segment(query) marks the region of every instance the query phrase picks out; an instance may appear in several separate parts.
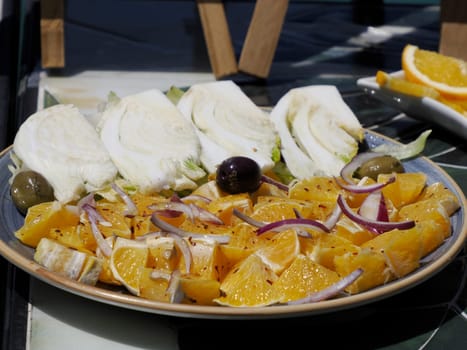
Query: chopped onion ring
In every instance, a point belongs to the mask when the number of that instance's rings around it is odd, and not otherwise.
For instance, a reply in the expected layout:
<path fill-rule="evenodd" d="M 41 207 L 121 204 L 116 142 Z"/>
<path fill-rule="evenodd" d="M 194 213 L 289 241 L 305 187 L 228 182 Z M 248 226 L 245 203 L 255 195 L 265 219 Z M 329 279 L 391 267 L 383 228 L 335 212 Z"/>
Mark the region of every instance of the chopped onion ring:
<path fill-rule="evenodd" d="M 270 231 L 278 232 L 289 229 L 299 228 L 310 229 L 323 233 L 329 233 L 330 231 L 325 225 L 318 221 L 310 219 L 297 218 L 293 219 L 286 219 L 270 223 L 267 224 L 257 229 L 257 236 L 265 232 Z"/>
<path fill-rule="evenodd" d="M 186 273 L 190 273 L 192 261 L 193 261 L 191 251 L 187 242 L 183 238 L 178 235 L 174 233 L 168 233 L 167 235 L 174 240 L 175 243 L 180 250 L 184 258 L 185 264 Z"/>
<path fill-rule="evenodd" d="M 114 183 L 112 183 L 111 186 L 114 191 L 120 196 L 125 203 L 127 207 L 126 211 L 124 212 L 124 216 L 129 217 L 134 217 L 138 212 L 137 208 L 135 204 L 128 194 L 125 192 L 118 186 Z"/>
<path fill-rule="evenodd" d="M 349 184 L 353 184 L 354 183 L 353 179 L 353 175 L 356 170 L 365 162 L 378 157 L 385 155 L 383 153 L 375 152 L 363 152 L 358 154 L 348 163 L 342 168 L 340 174 L 343 180 Z"/>
<path fill-rule="evenodd" d="M 359 278 L 363 274 L 363 269 L 359 268 L 352 272 L 348 275 L 344 277 L 337 282 L 326 288 L 317 292 L 311 294 L 303 298 L 287 302 L 286 305 L 296 305 L 301 304 L 318 302 L 324 300 L 329 299 L 335 296 L 341 292 L 347 287 Z"/>
<path fill-rule="evenodd" d="M 326 220 L 323 224 L 330 230 L 331 230 L 334 228 L 338 221 L 342 213 L 342 211 L 339 206 L 339 205 L 336 204 L 333 210 Z"/>
<path fill-rule="evenodd" d="M 161 203 L 150 205 L 149 208 L 151 210 L 156 210 L 161 213 L 166 210 L 177 212 L 182 212 L 193 222 L 197 218 L 203 221 L 219 225 L 221 225 L 225 223 L 218 217 L 212 213 L 205 209 L 193 203 L 185 203 L 180 200 L 176 198 L 172 197 L 169 203 Z"/>
<path fill-rule="evenodd" d="M 262 175 L 260 181 L 266 183 L 271 184 L 275 186 L 279 189 L 284 191 L 287 192 L 289 191 L 289 187 L 286 185 L 278 181 L 277 181 L 270 177 L 265 175 Z"/>
<path fill-rule="evenodd" d="M 334 177 L 335 180 L 338 185 L 342 188 L 350 192 L 355 193 L 367 193 L 375 191 L 380 189 L 391 183 L 395 182 L 396 178 L 394 174 L 385 182 L 383 183 L 376 183 L 368 185 L 364 185 L 352 183 L 348 183 L 344 182 L 339 178 L 338 177 Z"/>
<path fill-rule="evenodd" d="M 99 229 L 97 225 L 98 218 L 100 214 L 98 213 L 96 209 L 89 204 L 84 204 L 82 208 L 88 215 L 89 220 L 91 225 L 91 230 L 95 240 L 98 246 L 102 252 L 106 257 L 110 257 L 112 253 L 112 248 L 106 240 Z"/>
<path fill-rule="evenodd" d="M 207 197 L 200 195 L 195 194 L 191 194 L 189 195 L 182 198 L 181 197 L 181 201 L 185 202 L 188 201 L 202 201 L 206 203 L 210 203 L 211 201 L 211 199 Z"/>
<path fill-rule="evenodd" d="M 242 220 L 251 225 L 259 228 L 265 226 L 266 224 L 266 223 L 256 220 L 242 212 L 236 208 L 233 209 L 233 214 Z"/>
<path fill-rule="evenodd" d="M 179 270 L 174 270 L 171 275 L 171 277 L 169 281 L 169 284 L 166 291 L 169 296 L 169 299 L 170 303 L 180 303 L 182 300 L 184 296 L 182 291 L 180 287 L 181 273 Z"/>
<path fill-rule="evenodd" d="M 415 226 L 415 221 L 411 220 L 399 222 L 390 222 L 374 220 L 369 219 L 362 216 L 355 212 L 350 208 L 345 200 L 340 193 L 336 201 L 345 215 L 355 222 L 365 227 L 375 233 L 378 234 L 395 229 L 401 229 L 399 230 L 409 229 Z"/>
<path fill-rule="evenodd" d="M 170 224 L 162 220 L 158 216 L 156 211 L 151 216 L 151 222 L 162 230 L 168 232 L 176 234 L 182 237 L 189 237 L 207 239 L 215 240 L 221 244 L 227 244 L 230 240 L 230 235 L 210 234 L 202 234 L 186 231 Z"/>
<path fill-rule="evenodd" d="M 381 191 L 374 191 L 367 196 L 360 206 L 359 211 L 358 209 L 358 214 L 366 218 L 373 220 L 389 222 L 389 217 L 387 208 L 384 196 Z"/>

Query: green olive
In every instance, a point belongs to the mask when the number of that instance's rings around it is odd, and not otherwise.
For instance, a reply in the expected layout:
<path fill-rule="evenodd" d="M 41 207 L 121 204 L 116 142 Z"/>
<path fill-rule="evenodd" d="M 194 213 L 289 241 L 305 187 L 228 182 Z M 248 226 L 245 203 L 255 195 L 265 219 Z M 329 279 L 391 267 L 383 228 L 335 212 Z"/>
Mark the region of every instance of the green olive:
<path fill-rule="evenodd" d="M 357 178 L 362 178 L 366 176 L 375 180 L 376 180 L 379 174 L 401 173 L 406 172 L 400 160 L 392 156 L 388 155 L 382 155 L 382 156 L 371 159 L 364 163 L 355 171 L 354 176 Z"/>
<path fill-rule="evenodd" d="M 52 187 L 46 179 L 40 174 L 34 171 L 28 170 L 26 171 L 22 171 L 15 175 L 11 185 L 10 192 L 13 202 L 17 208 L 22 214 L 26 214 L 29 207 L 44 202 L 54 200 L 54 192 Z"/>

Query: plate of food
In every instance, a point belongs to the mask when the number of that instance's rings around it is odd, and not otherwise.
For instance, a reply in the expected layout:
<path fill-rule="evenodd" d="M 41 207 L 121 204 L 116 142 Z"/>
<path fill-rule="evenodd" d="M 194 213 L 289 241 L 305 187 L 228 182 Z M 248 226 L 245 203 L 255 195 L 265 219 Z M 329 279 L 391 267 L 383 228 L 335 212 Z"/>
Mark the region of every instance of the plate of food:
<path fill-rule="evenodd" d="M 247 101 L 239 103 L 244 97 L 232 82 L 218 82 L 164 95 L 154 91 L 123 98 L 111 96 L 96 125 L 90 123 L 72 106 L 59 104 L 37 112 L 28 119 L 19 130 L 13 145 L 2 152 L 0 158 L 0 252 L 8 261 L 42 281 L 76 295 L 120 307 L 151 313 L 193 318 L 230 319 L 278 318 L 328 313 L 370 303 L 414 287 L 437 273 L 453 260 L 463 246 L 467 233 L 464 193 L 438 165 L 419 155 L 430 132 L 405 145 L 363 128 L 332 86 L 317 86 L 293 89 L 266 113 Z M 329 123 L 329 135 L 341 135 L 332 147 L 340 149 L 339 156 L 323 147 L 318 155 L 306 149 L 319 149 L 323 123 Z M 151 125 L 152 112 L 161 106 L 166 111 L 177 105 L 177 110 Z M 303 130 L 313 115 L 315 129 Z M 226 96 L 233 96 L 236 103 L 221 101 Z M 151 160 L 158 163 L 157 167 L 141 165 Z M 283 128 L 286 118 L 292 115 L 289 128 Z M 182 163 L 166 163 L 182 156 Z M 232 149 L 244 151 L 235 153 L 228 145 L 240 143 Z M 250 121 L 250 113 L 256 113 L 257 120 Z M 228 93 L 219 94 L 219 87 L 227 89 Z M 209 133 L 209 128 L 216 128 L 216 136 Z M 328 107 L 320 101 L 324 93 Z M 347 120 L 335 123 L 343 114 Z M 246 128 L 241 132 L 227 128 Z"/>
<path fill-rule="evenodd" d="M 411 117 L 439 125 L 445 129 L 463 138 L 467 138 L 467 90 L 465 86 L 466 75 L 464 69 L 466 62 L 434 52 L 421 49 L 409 43 L 402 52 L 402 70 L 388 74 L 379 70 L 375 75 L 358 79 L 356 84 L 370 95 Z M 442 74 L 443 70 L 447 73 Z"/>

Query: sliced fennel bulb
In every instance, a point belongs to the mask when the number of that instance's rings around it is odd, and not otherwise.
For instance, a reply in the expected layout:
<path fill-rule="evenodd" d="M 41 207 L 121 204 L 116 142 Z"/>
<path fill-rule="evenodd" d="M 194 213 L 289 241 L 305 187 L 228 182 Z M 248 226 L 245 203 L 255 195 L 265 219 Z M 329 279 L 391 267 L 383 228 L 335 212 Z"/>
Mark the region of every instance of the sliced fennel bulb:
<path fill-rule="evenodd" d="M 337 176 L 344 165 L 357 154 L 359 142 L 363 139 L 363 129 L 355 115 L 345 103 L 336 87 L 328 85 L 316 85 L 292 89 L 281 98 L 271 112 L 270 116 L 278 131 L 281 141 L 281 151 L 287 166 L 292 174 L 299 179 L 317 175 L 324 175 Z"/>
<path fill-rule="evenodd" d="M 20 168 L 13 170 L 30 169 L 43 175 L 53 187 L 55 198 L 64 204 L 78 199 L 86 192 L 104 187 L 114 180 L 117 174 L 117 170 L 94 128 L 75 106 L 59 104 L 37 112 L 29 117 L 21 126 L 16 134 L 13 146 L 13 152 L 20 161 L 16 163 Z"/>
<path fill-rule="evenodd" d="M 225 159 L 232 156 L 245 156 L 254 159 L 263 171 L 271 169 L 274 165 L 273 155 L 277 144 L 277 134 L 274 126 L 267 114 L 252 102 L 233 81 L 218 81 L 194 85 L 183 94 L 176 106 L 195 128 L 201 144 L 201 153 L 200 158 L 203 165 L 209 173 L 214 173 L 218 165 Z"/>
<path fill-rule="evenodd" d="M 200 167 L 199 158 L 201 146 L 194 129 L 185 119 L 174 105 L 161 91 L 154 89 L 128 96 L 108 104 L 103 112 L 97 128 L 101 138 L 120 174 L 132 184 L 136 186 L 144 193 L 154 192 L 169 189 L 178 190 L 193 189 L 197 186 L 195 181 L 206 174 Z"/>

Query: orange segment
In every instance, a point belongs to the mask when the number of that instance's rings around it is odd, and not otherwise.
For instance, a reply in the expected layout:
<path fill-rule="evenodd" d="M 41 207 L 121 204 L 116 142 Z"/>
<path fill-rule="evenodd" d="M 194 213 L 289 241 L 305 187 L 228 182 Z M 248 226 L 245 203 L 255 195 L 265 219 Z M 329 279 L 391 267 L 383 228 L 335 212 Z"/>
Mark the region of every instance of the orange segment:
<path fill-rule="evenodd" d="M 440 245 L 444 239 L 450 236 L 451 232 L 451 225 L 450 218 L 441 202 L 434 197 L 405 206 L 399 210 L 399 216 L 400 220 L 415 220 L 417 226 L 421 232 L 422 236 L 422 256 L 426 255 Z"/>
<path fill-rule="evenodd" d="M 228 263 L 220 248 L 220 244 L 213 240 L 192 238 L 187 241 L 188 243 L 192 257 L 191 267 L 190 271 L 192 275 L 207 279 L 220 280 L 226 275 Z M 185 269 L 185 263 L 184 259 L 181 259 L 180 268 L 182 272 L 188 273 Z"/>
<path fill-rule="evenodd" d="M 392 76 L 382 71 L 378 71 L 376 75 L 376 81 L 379 86 L 401 93 L 419 97 L 429 97 L 434 99 L 438 99 L 440 95 L 435 89 L 421 84 L 408 81 L 406 79 Z"/>
<path fill-rule="evenodd" d="M 181 278 L 180 282 L 180 286 L 184 294 L 184 303 L 203 305 L 217 305 L 213 300 L 220 297 L 220 282 L 216 280 L 200 278 L 189 275 Z"/>
<path fill-rule="evenodd" d="M 274 272 L 264 263 L 260 257 L 255 254 L 251 254 L 232 269 L 227 275 L 221 284 L 221 297 L 214 299 L 217 304 L 234 307 L 257 307 L 270 305 L 276 303 L 280 300 L 280 296 L 273 287 L 273 284 L 278 278 Z"/>
<path fill-rule="evenodd" d="M 23 243 L 32 247 L 36 247 L 42 237 L 46 237 L 51 229 L 60 229 L 71 226 L 77 226 L 79 221 L 79 217 L 76 212 L 69 210 L 68 207 L 61 204 L 57 201 L 51 202 L 44 202 L 29 208 L 29 209 L 26 215 L 24 225 L 15 232 L 15 236 Z"/>
<path fill-rule="evenodd" d="M 288 267 L 300 252 L 300 243 L 296 231 L 292 229 L 293 230 L 288 230 L 278 233 L 270 240 L 266 246 L 257 250 L 255 254 L 259 256 L 267 266 L 273 270 L 278 275 L 282 273 L 282 271 Z"/>
<path fill-rule="evenodd" d="M 161 278 L 154 278 L 150 276 L 154 270 L 143 266 L 141 269 L 138 285 L 139 291 L 139 296 L 143 298 L 163 302 L 170 302 L 170 294 L 166 292 L 169 285 L 169 279 Z"/>
<path fill-rule="evenodd" d="M 235 226 L 232 230 L 231 234 L 232 234 L 229 244 L 229 246 L 236 247 L 253 252 L 262 247 L 266 246 L 270 240 L 274 237 L 276 233 L 271 231 L 257 236 L 257 228 L 246 223 L 240 223 Z"/>
<path fill-rule="evenodd" d="M 384 255 L 373 251 L 370 249 L 362 249 L 359 253 L 355 254 L 350 252 L 340 256 L 336 256 L 334 262 L 335 262 L 336 272 L 341 276 L 346 276 L 358 268 L 363 268 L 363 274 L 353 283 L 346 289 L 349 293 L 354 294 L 361 292 L 386 283 L 395 278 L 387 264 L 387 260 Z"/>
<path fill-rule="evenodd" d="M 437 182 L 432 184 L 431 184 L 425 188 L 419 199 L 419 200 L 423 200 L 432 198 L 437 200 L 446 210 L 447 214 L 450 216 L 454 214 L 460 207 L 460 203 L 459 200 L 455 194 L 441 183 Z"/>
<path fill-rule="evenodd" d="M 294 210 L 298 211 L 302 217 L 309 218 L 315 214 L 316 208 L 316 204 L 303 200 L 269 196 L 259 196 L 256 204 L 253 208 L 253 212 L 250 216 L 256 220 L 266 222 L 268 223 L 297 217 Z"/>
<path fill-rule="evenodd" d="M 458 99 L 467 98 L 467 63 L 462 60 L 444 55 L 434 51 L 423 50 L 414 45 L 407 44 L 402 53 L 402 67 L 408 80 L 412 82 L 419 83 L 435 89 L 445 96 Z"/>
<path fill-rule="evenodd" d="M 50 230 L 46 237 L 56 241 L 68 247 L 76 249 L 84 252 L 93 254 L 95 251 L 97 246 L 94 238 L 86 234 L 82 235 L 81 234 L 80 226 L 70 226 L 62 228 L 55 228 Z"/>
<path fill-rule="evenodd" d="M 368 241 L 361 246 L 363 248 L 368 248 L 376 252 L 379 252 L 387 258 L 387 262 L 394 274 L 399 278 L 404 276 L 413 271 L 420 266 L 419 262 L 422 255 L 422 249 L 423 249 L 421 233 L 417 227 L 407 230 L 394 230 L 383 233 Z"/>
<path fill-rule="evenodd" d="M 311 178 L 302 180 L 293 185 L 289 190 L 289 198 L 294 199 L 310 201 L 310 204 L 315 204 L 312 216 L 314 219 L 323 220 L 331 213 L 335 205 L 337 197 L 341 189 L 340 187 L 332 177 L 317 176 Z"/>
<path fill-rule="evenodd" d="M 229 195 L 214 199 L 208 204 L 207 209 L 212 213 L 221 219 L 225 225 L 231 225 L 240 221 L 236 216 L 233 216 L 233 209 L 236 208 L 240 211 L 249 214 L 252 208 L 252 203 L 251 199 L 247 193 L 240 193 L 242 194 Z"/>
<path fill-rule="evenodd" d="M 316 262 L 330 269 L 335 270 L 335 262 L 334 264 L 335 257 L 349 253 L 356 254 L 359 252 L 360 248 L 347 239 L 335 234 L 323 234 L 319 235 L 315 235 L 311 238 L 300 238 L 301 246 L 301 252 L 311 258 Z"/>
<path fill-rule="evenodd" d="M 99 230 L 100 230 L 104 237 L 117 236 L 127 238 L 131 238 L 131 232 L 130 228 L 131 224 L 131 219 L 123 215 L 127 209 L 127 204 L 120 202 L 108 202 L 103 200 L 96 203 L 96 207 L 97 211 L 101 214 L 104 219 L 112 224 L 109 226 L 98 223 Z"/>
<path fill-rule="evenodd" d="M 300 254 L 295 258 L 293 262 L 281 275 L 278 280 L 274 283 L 274 287 L 282 297 L 280 302 L 285 302 L 298 299 L 303 298 L 310 294 L 321 290 L 331 285 L 339 280 L 339 275 L 335 272 L 315 262 L 304 255 Z"/>
<path fill-rule="evenodd" d="M 396 177 L 396 181 L 383 187 L 382 192 L 386 200 L 390 200 L 393 206 L 398 209 L 405 205 L 415 202 L 422 192 L 426 185 L 427 175 L 418 171 L 417 173 L 400 173 L 394 174 Z M 377 181 L 380 183 L 389 181 L 388 180 L 393 174 L 379 174 Z"/>
<path fill-rule="evenodd" d="M 145 240 L 149 250 L 149 253 L 147 262 L 147 266 L 156 269 L 162 270 L 173 271 L 177 266 L 179 262 L 180 258 L 175 244 L 173 238 L 169 237 L 159 237 L 155 238 L 149 238 Z"/>
<path fill-rule="evenodd" d="M 346 216 L 343 215 L 336 224 L 334 230 L 336 235 L 346 239 L 356 245 L 360 245 L 365 242 L 373 238 L 374 234 L 366 229 L 362 226 L 353 221 Z"/>
<path fill-rule="evenodd" d="M 140 295 L 140 279 L 148 259 L 148 248 L 145 242 L 126 239 L 121 237 L 116 238 L 110 259 L 110 268 L 116 280 L 120 281 L 130 292 L 136 295 Z"/>

